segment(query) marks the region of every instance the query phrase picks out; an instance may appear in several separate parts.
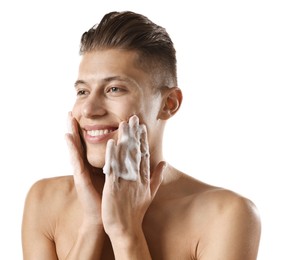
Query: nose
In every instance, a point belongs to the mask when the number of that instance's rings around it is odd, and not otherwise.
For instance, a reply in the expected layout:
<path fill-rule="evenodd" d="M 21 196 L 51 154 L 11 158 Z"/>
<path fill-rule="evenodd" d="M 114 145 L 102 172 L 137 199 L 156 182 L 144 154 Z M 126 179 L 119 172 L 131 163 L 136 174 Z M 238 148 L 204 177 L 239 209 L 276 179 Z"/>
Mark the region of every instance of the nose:
<path fill-rule="evenodd" d="M 91 93 L 84 102 L 83 106 L 82 107 L 82 111 L 81 111 L 84 117 L 89 118 L 91 118 L 99 116 L 103 116 L 106 112 L 106 110 L 104 104 L 103 98 L 95 93 Z"/>

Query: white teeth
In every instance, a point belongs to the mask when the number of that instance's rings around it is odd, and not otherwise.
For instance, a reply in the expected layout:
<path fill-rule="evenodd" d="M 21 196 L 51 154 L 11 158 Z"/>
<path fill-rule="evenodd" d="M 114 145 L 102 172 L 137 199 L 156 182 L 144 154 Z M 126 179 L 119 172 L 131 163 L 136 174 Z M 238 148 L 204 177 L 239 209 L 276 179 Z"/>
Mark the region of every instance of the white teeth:
<path fill-rule="evenodd" d="M 87 131 L 87 134 L 93 137 L 104 135 L 109 133 L 113 131 L 112 130 L 106 129 L 102 130 L 93 130 Z"/>

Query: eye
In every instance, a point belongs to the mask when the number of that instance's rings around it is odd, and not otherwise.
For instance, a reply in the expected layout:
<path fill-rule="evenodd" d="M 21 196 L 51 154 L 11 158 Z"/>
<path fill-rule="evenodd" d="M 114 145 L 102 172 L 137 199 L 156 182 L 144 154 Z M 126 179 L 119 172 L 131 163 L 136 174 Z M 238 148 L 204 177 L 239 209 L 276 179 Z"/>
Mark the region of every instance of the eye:
<path fill-rule="evenodd" d="M 108 92 L 112 92 L 113 93 L 122 91 L 122 89 L 117 87 L 111 87 L 108 91 Z"/>
<path fill-rule="evenodd" d="M 82 96 L 87 94 L 87 91 L 83 89 L 79 89 L 81 90 L 77 90 L 77 96 Z"/>
<path fill-rule="evenodd" d="M 126 91 L 126 89 L 122 87 L 114 86 L 110 86 L 106 89 L 106 93 L 110 95 L 116 96 L 123 95 Z"/>

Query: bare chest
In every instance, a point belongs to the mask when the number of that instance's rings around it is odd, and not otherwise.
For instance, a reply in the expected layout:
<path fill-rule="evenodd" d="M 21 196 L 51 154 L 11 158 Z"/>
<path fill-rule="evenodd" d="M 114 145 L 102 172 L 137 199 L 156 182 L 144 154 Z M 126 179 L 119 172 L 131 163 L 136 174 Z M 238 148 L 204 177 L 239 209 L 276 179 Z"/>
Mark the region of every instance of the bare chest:
<path fill-rule="evenodd" d="M 193 254 L 196 243 L 187 231 L 189 223 L 187 219 L 183 217 L 179 217 L 183 213 L 181 209 L 173 208 L 169 208 L 168 206 L 161 209 L 153 209 L 148 211 L 145 217 L 143 225 L 143 229 L 151 255 L 153 259 L 161 260 L 188 259 Z M 63 259 L 67 254 L 75 242 L 80 223 L 81 223 L 81 214 L 74 209 L 64 211 L 57 224 L 56 234 L 55 238 L 56 248 L 59 259 Z M 108 236 L 106 236 L 103 247 L 102 259 L 110 260 L 114 258 L 114 253 Z"/>

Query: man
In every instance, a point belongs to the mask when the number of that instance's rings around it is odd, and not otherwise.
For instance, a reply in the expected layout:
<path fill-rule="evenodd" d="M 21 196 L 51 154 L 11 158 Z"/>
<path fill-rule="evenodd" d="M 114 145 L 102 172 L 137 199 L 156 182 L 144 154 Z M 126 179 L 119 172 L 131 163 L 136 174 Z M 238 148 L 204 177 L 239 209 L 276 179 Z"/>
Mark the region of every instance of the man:
<path fill-rule="evenodd" d="M 153 23 L 144 16 L 131 12 L 113 12 L 104 16 L 100 23 L 82 35 L 80 50 L 82 57 L 75 86 L 77 98 L 70 116 L 71 132 L 66 135 L 74 170 L 74 176 L 66 176 L 41 180 L 34 184 L 27 196 L 22 226 L 23 254 L 25 260 L 80 259 L 84 260 L 91 259 L 185 259 L 210 260 L 214 259 L 233 260 L 254 260 L 257 256 L 260 237 L 260 221 L 254 204 L 247 199 L 231 191 L 209 185 L 184 174 L 164 161 L 162 150 L 162 140 L 166 121 L 174 115 L 180 107 L 182 100 L 181 90 L 177 87 L 176 56 L 173 44 L 165 29 Z"/>

